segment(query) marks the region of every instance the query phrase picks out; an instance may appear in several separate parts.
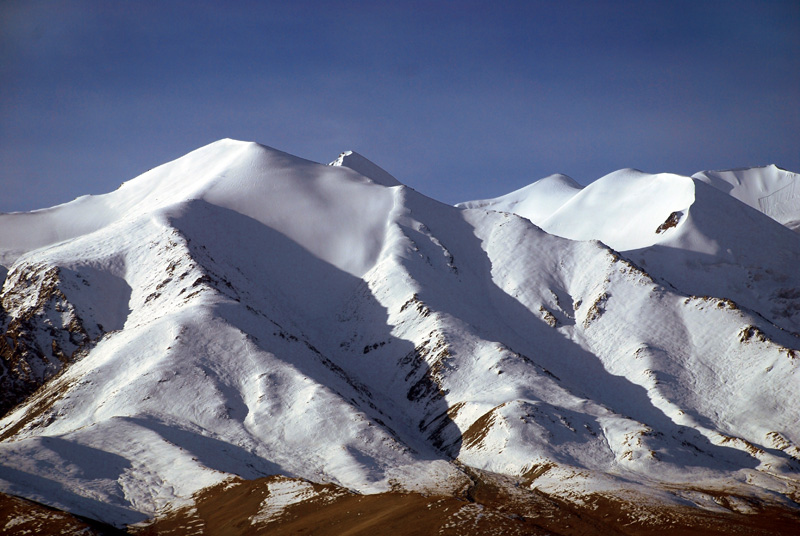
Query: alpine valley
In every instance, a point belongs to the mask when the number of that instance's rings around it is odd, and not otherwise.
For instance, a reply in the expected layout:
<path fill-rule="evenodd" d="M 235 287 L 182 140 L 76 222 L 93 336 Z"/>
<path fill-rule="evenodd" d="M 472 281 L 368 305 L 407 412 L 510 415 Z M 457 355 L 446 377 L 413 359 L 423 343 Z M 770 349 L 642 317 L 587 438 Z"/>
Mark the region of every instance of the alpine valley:
<path fill-rule="evenodd" d="M 800 175 L 772 166 L 680 176 L 622 169 L 583 187 L 565 175 L 553 175 L 502 197 L 448 206 L 417 193 L 365 158 L 349 150 L 324 166 L 257 144 L 226 139 L 211 144 L 124 183 L 115 191 L 28 213 L 0 214 L 0 495 L 1 534 L 557 534 L 798 534 L 800 522 Z"/>

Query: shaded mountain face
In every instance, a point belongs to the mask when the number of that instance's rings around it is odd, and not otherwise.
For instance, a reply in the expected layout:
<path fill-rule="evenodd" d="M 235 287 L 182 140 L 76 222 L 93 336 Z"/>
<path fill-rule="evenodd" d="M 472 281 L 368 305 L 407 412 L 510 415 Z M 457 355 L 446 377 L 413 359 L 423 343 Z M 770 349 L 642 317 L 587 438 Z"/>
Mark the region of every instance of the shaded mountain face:
<path fill-rule="evenodd" d="M 0 256 L 5 280 L 0 301 L 3 418 L 0 422 L 0 490 L 119 527 L 184 512 L 244 481 L 267 482 L 262 503 L 250 506 L 243 522 L 258 524 L 329 489 L 337 501 L 356 493 L 470 498 L 481 481 L 532 505 L 548 496 L 569 510 L 598 500 L 730 514 L 784 509 L 791 518 L 800 495 L 800 430 L 797 425 L 800 351 L 800 237 L 769 214 L 701 179 L 621 170 L 582 189 L 566 176 L 553 176 L 502 198 L 449 207 L 415 192 L 357 153 L 347 152 L 327 167 L 256 144 L 222 139 L 123 184 L 117 191 L 30 213 L 0 215 Z M 765 198 L 787 185 L 760 170 Z M 771 203 L 787 215 L 791 204 Z"/>

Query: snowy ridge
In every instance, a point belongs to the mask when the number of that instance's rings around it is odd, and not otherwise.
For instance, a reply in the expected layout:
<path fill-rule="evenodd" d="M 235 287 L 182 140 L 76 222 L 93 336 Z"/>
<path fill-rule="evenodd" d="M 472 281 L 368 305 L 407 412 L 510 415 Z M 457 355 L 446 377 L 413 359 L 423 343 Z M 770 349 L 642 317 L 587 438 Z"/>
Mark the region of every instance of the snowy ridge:
<path fill-rule="evenodd" d="M 789 198 L 797 175 L 771 166 L 726 172 L 702 172 L 693 178 L 670 174 L 651 175 L 633 169 L 617 171 L 601 178 L 567 198 L 555 189 L 533 189 L 540 181 L 515 193 L 514 202 L 509 204 L 505 197 L 459 205 L 471 206 L 477 203 L 486 208 L 516 213 L 527 218 L 549 233 L 576 240 L 599 240 L 625 255 L 660 279 L 687 294 L 716 296 L 729 299 L 760 314 L 776 325 L 795 333 L 800 333 L 800 282 L 800 240 L 789 231 L 799 206 Z M 777 207 L 772 212 L 783 215 L 777 226 L 767 212 L 757 213 L 760 205 Z M 551 210 L 528 211 L 523 207 L 535 204 Z M 742 206 L 742 200 L 756 210 Z M 771 205 L 763 199 L 775 199 Z"/>
<path fill-rule="evenodd" d="M 728 170 L 722 171 L 706 171 L 698 173 L 692 176 L 726 193 L 763 213 L 782 224 L 796 231 L 800 230 L 800 175 L 781 169 L 774 165 L 764 167 Z"/>
<path fill-rule="evenodd" d="M 191 505 L 193 493 L 236 477 L 251 479 L 280 474 L 297 480 L 263 509 L 265 520 L 286 503 L 302 500 L 303 481 L 334 484 L 366 494 L 401 489 L 449 494 L 469 481 L 464 465 L 505 475 L 523 486 L 576 502 L 589 493 L 629 493 L 670 504 L 714 502 L 700 491 L 689 499 L 670 490 L 688 485 L 785 505 L 800 493 L 800 431 L 796 423 L 799 351 L 794 304 L 798 236 L 770 218 L 694 178 L 622 170 L 582 189 L 565 176 L 553 176 L 493 203 L 449 207 L 377 175 L 354 153 L 343 153 L 337 165 L 323 166 L 256 144 L 223 139 L 127 182 L 118 191 L 31 213 L 0 215 L 0 252 L 8 270 L 0 319 L 6 332 L 33 334 L 39 353 L 20 345 L 1 347 L 3 385 L 16 385 L 26 364 L 44 358 L 52 367 L 35 380 L 45 385 L 34 393 L 19 391 L 18 405 L 0 420 L 0 490 L 121 526 L 164 514 L 181 505 Z M 72 324 L 88 334 L 78 354 L 62 360 L 42 349 L 66 346 Z M 588 232 L 592 218 L 603 237 L 558 237 L 548 226 L 567 234 Z M 514 207 L 545 218 L 547 225 L 509 213 Z M 622 254 L 597 241 L 629 246 Z M 59 278 L 33 277 L 56 269 Z"/>
<path fill-rule="evenodd" d="M 338 158 L 328 165 L 338 167 L 345 167 L 351 169 L 383 186 L 396 186 L 401 185 L 399 181 L 387 172 L 372 162 L 356 152 L 348 150 L 341 153 Z"/>
<path fill-rule="evenodd" d="M 198 199 L 232 210 L 275 228 L 322 258 L 358 273 L 364 273 L 381 247 L 378 243 L 384 222 L 379 219 L 392 197 L 373 183 L 345 168 L 330 167 L 322 168 L 317 164 L 253 143 L 221 140 L 152 170 L 132 181 L 127 182 L 114 192 L 99 196 L 86 196 L 51 209 L 24 214 L 1 214 L 2 265 L 7 266 L 25 252 L 87 235 L 117 222 L 129 222 L 146 214 L 154 214 L 169 207 L 189 200 Z M 348 197 L 362 209 L 355 211 L 345 204 L 330 202 L 335 198 Z M 337 227 L 326 226 L 323 221 L 338 221 Z M 304 214 L 303 221 L 296 221 L 295 214 Z M 372 203 L 359 203 L 366 195 Z M 318 235 L 327 227 L 332 234 Z"/>
<path fill-rule="evenodd" d="M 582 189 L 578 183 L 566 175 L 556 174 L 544 178 L 518 190 L 494 199 L 466 202 L 455 205 L 462 208 L 482 208 L 504 212 L 514 213 L 535 222 L 540 222 L 545 220 Z"/>

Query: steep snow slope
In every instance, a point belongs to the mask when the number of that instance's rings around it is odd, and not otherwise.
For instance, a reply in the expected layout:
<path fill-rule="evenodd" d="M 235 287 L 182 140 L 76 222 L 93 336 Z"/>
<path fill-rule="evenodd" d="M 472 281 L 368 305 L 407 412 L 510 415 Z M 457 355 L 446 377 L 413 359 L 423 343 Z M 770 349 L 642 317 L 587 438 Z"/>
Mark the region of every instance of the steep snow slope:
<path fill-rule="evenodd" d="M 70 203 L 32 213 L 0 215 L 0 261 L 12 268 L 6 280 L 12 287 L 5 289 L 2 299 L 4 313 L 0 312 L 0 321 L 10 338 L 0 340 L 0 354 L 4 356 L 6 370 L 0 377 L 3 394 L 0 405 L 3 412 L 59 370 L 64 363 L 72 361 L 104 331 L 119 329 L 127 312 L 131 286 L 125 273 L 134 270 L 152 271 L 119 251 L 128 236 L 143 236 L 139 230 L 153 218 L 162 218 L 168 208 L 193 200 L 201 200 L 260 222 L 314 255 L 353 275 L 362 275 L 375 260 L 380 251 L 386 212 L 394 202 L 389 191 L 348 168 L 325 167 L 255 144 L 224 139 L 150 171 L 107 195 L 82 197 Z M 317 294 L 320 283 L 317 272 L 287 269 L 296 259 L 275 259 L 279 278 L 291 278 L 296 284 L 286 300 L 318 304 L 312 310 L 323 316 L 325 300 L 336 300 L 347 288 L 327 287 L 325 294 Z M 75 299 L 92 305 L 79 313 L 62 314 L 67 304 L 57 305 L 54 300 L 63 300 L 56 281 L 65 278 L 93 283 L 85 298 L 79 293 Z M 15 270 L 10 263 L 29 251 L 44 248 L 54 250 L 61 257 L 47 265 L 34 260 L 19 262 Z M 43 308 L 48 302 L 57 312 L 48 314 Z M 111 308 L 119 311 L 94 310 Z"/>
<path fill-rule="evenodd" d="M 577 240 L 596 239 L 625 254 L 661 280 L 688 294 L 726 298 L 755 311 L 785 329 L 800 334 L 800 269 L 800 239 L 774 220 L 745 206 L 719 188 L 712 188 L 699 179 L 669 174 L 652 175 L 633 170 L 621 170 L 601 178 L 564 201 L 551 190 L 532 189 L 526 194 L 535 199 L 529 200 L 518 190 L 514 204 L 503 203 L 502 199 L 461 204 L 468 207 L 478 203 L 497 210 L 507 210 L 526 217 L 549 233 Z M 773 168 L 714 173 L 712 184 L 718 186 L 723 177 L 742 181 L 738 188 L 739 196 L 754 201 L 755 192 L 767 194 L 763 199 L 781 199 L 773 203 L 778 213 L 791 220 L 791 200 L 781 201 L 792 188 L 793 175 Z M 534 204 L 555 207 L 552 211 L 527 211 L 523 208 Z"/>
<path fill-rule="evenodd" d="M 373 263 L 381 247 L 379 242 L 385 222 L 382 218 L 392 201 L 391 196 L 370 180 L 346 167 L 326 167 L 253 143 L 222 140 L 197 150 L 175 161 L 152 170 L 132 181 L 127 182 L 114 192 L 99 196 L 87 196 L 57 207 L 25 214 L 0 214 L 1 264 L 7 266 L 25 252 L 86 235 L 119 221 L 127 221 L 191 199 L 202 199 L 214 205 L 230 209 L 274 228 L 313 253 L 350 273 L 361 274 Z M 350 200 L 347 204 L 335 202 L 336 198 Z M 335 220 L 337 225 L 326 225 Z"/>
<path fill-rule="evenodd" d="M 698 173 L 692 176 L 726 193 L 748 205 L 762 212 L 773 219 L 795 231 L 800 231 L 800 175 L 781 169 L 774 165 L 761 167 L 718 171 L 706 171 Z"/>
<path fill-rule="evenodd" d="M 142 175 L 110 194 L 75 201 L 104 215 L 53 238 L 48 225 L 75 217 L 72 203 L 36 213 L 3 215 L 0 251 L 12 260 L 2 295 L 5 323 L 22 320 L 56 375 L 0 421 L 0 489 L 118 525 L 137 522 L 191 502 L 192 493 L 238 476 L 248 479 L 280 474 L 372 493 L 396 488 L 451 493 L 471 481 L 462 464 L 507 475 L 518 485 L 579 503 L 588 493 L 629 494 L 661 503 L 714 505 L 713 495 L 737 494 L 751 501 L 786 504 L 799 493 L 800 432 L 797 424 L 798 340 L 762 317 L 723 299 L 691 296 L 650 275 L 601 243 L 575 241 L 546 233 L 526 219 L 508 213 L 449 207 L 379 177 L 356 158 L 354 166 L 322 166 L 259 145 L 223 140 Z M 681 227 L 719 232 L 691 213 L 704 194 L 689 178 L 660 176 L 658 211 L 686 210 L 688 215 L 662 234 L 680 238 Z M 43 350 L 73 323 L 88 334 L 77 355 L 61 360 Z M 602 190 L 585 188 L 547 217 L 602 210 Z M 640 173 L 625 172 L 605 181 L 622 191 L 651 192 Z M 616 210 L 633 212 L 633 202 L 617 198 Z M 640 216 L 645 225 L 667 218 L 660 213 Z M 22 349 L 12 356 L 22 364 L 34 358 Z M 760 213 L 739 219 L 760 226 Z M 570 190 L 569 180 L 557 178 L 551 182 Z M 23 224 L 36 231 L 26 239 Z"/>
<path fill-rule="evenodd" d="M 87 276 L 84 288 L 59 287 L 67 303 L 104 303 L 103 288 L 90 275 L 103 274 L 129 290 L 124 321 L 99 341 L 89 354 L 7 419 L 6 433 L 18 432 L 21 425 L 47 426 L 50 431 L 7 444 L 2 471 L 12 491 L 117 523 L 132 522 L 148 516 L 233 473 L 249 477 L 280 473 L 330 481 L 365 491 L 385 490 L 397 479 L 412 488 L 444 485 L 461 473 L 442 460 L 433 447 L 416 438 L 416 421 L 344 372 L 331 358 L 338 353 L 365 355 L 362 347 L 340 350 L 336 318 L 355 307 L 360 327 L 406 356 L 415 346 L 392 336 L 363 280 L 346 271 L 364 272 L 382 249 L 383 234 L 397 194 L 348 169 L 306 164 L 297 158 L 291 167 L 275 165 L 287 157 L 264 147 L 224 141 L 148 173 L 123 187 L 139 199 L 138 204 L 118 194 L 98 201 L 103 209 L 112 204 L 134 208 L 117 211 L 115 222 L 98 230 L 24 255 L 11 268 L 8 281 L 12 283 L 36 266 L 54 266 Z M 86 483 L 67 468 L 83 466 L 106 451 L 108 463 Z M 198 181 L 211 153 L 219 157 L 220 144 L 239 157 Z M 182 188 L 185 199 L 169 205 L 172 194 Z M 3 296 L 19 291 L 18 286 L 8 287 Z M 58 305 L 39 314 L 47 318 Z M 414 363 L 413 374 L 426 372 Z"/>
<path fill-rule="evenodd" d="M 755 311 L 777 325 L 796 334 L 800 332 L 800 236 L 775 221 L 700 181 L 695 181 L 695 201 L 687 212 L 684 223 L 663 233 L 664 237 L 658 244 L 641 250 L 628 252 L 629 256 L 683 291 L 696 295 L 709 295 L 732 300 L 741 306 Z"/>
<path fill-rule="evenodd" d="M 541 222 L 541 227 L 550 233 L 578 240 L 598 239 L 613 248 L 622 251 L 650 246 L 660 238 L 657 229 L 674 212 L 687 211 L 693 200 L 692 179 L 670 174 L 648 175 L 632 168 L 618 171 L 603 177 L 583 189 Z"/>

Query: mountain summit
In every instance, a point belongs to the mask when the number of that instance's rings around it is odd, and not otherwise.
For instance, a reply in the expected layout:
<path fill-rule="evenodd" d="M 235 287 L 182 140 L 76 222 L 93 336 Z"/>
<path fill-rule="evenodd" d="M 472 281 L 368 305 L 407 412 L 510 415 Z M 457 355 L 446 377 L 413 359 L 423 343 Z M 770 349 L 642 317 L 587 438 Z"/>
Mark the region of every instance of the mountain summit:
<path fill-rule="evenodd" d="M 403 517 L 413 514 L 430 528 L 462 534 L 613 533 L 633 523 L 645 532 L 679 524 L 703 530 L 797 526 L 800 491 L 800 431 L 797 424 L 800 351 L 800 237 L 774 218 L 700 178 L 620 170 L 582 189 L 567 176 L 552 176 L 502 198 L 449 207 L 413 191 L 355 152 L 346 152 L 330 165 L 316 164 L 255 143 L 221 140 L 132 179 L 113 192 L 34 212 L 0 215 L 0 259 L 6 279 L 0 297 L 2 417 L 0 421 L 0 491 L 91 519 L 147 534 L 205 524 L 212 533 L 222 504 L 243 533 L 308 530 L 318 508 L 321 522 L 354 531 L 356 511 L 365 527 L 413 533 Z"/>
<path fill-rule="evenodd" d="M 365 177 L 369 178 L 379 184 L 390 187 L 400 185 L 400 182 L 387 172 L 363 156 L 353 151 L 348 150 L 341 153 L 338 158 L 328 165 L 338 167 L 346 167 L 352 169 Z"/>

